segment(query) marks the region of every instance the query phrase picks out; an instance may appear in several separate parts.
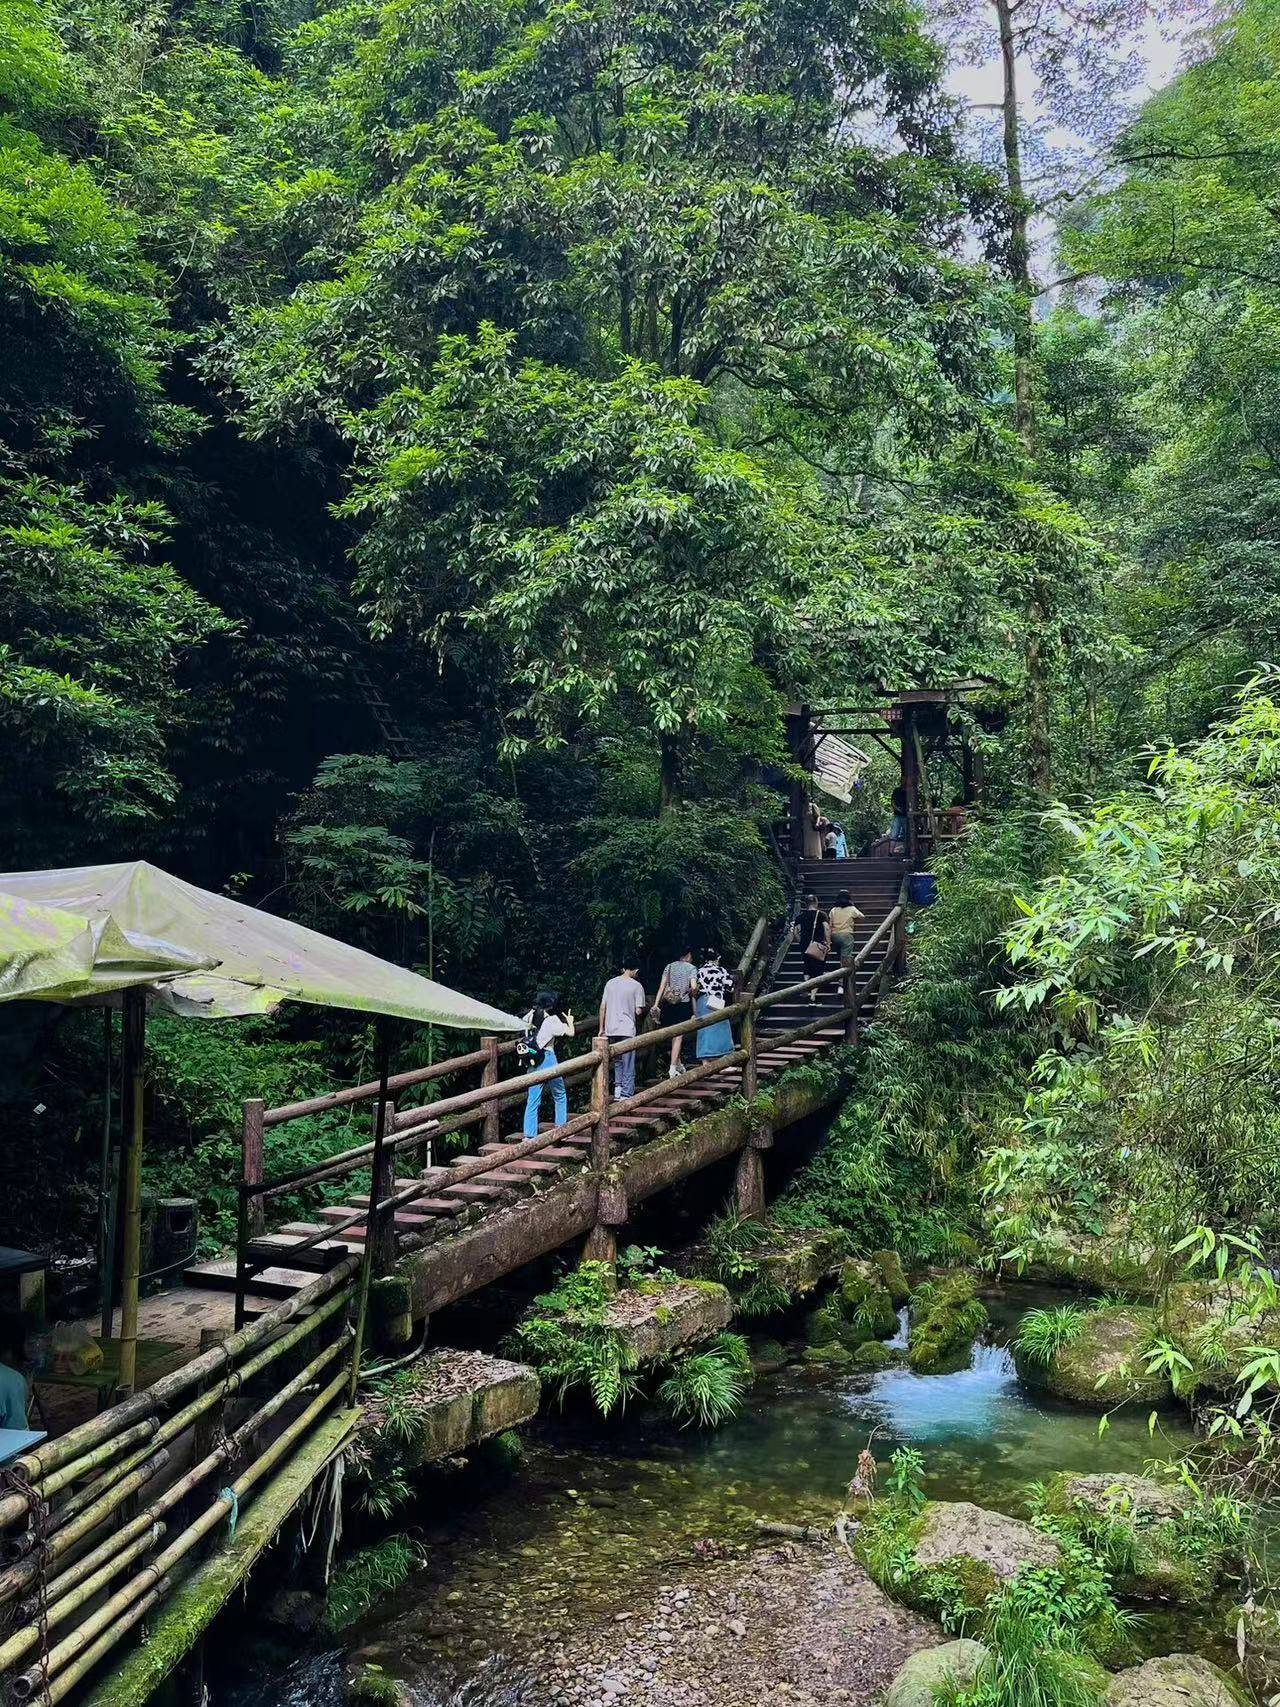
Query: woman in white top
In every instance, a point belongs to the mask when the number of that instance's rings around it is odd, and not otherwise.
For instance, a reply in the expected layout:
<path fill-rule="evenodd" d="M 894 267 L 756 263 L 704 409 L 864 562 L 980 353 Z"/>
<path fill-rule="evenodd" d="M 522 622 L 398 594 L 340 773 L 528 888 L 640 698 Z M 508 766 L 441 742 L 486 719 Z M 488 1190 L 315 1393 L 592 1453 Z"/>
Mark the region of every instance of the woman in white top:
<path fill-rule="evenodd" d="M 559 1012 L 556 992 L 543 991 L 538 994 L 534 1007 L 524 1017 L 524 1023 L 533 1034 L 539 1054 L 533 1071 L 558 1064 L 555 1043 L 560 1038 L 574 1035 L 575 1027 L 572 1012 Z M 545 1083 L 550 1083 L 554 1104 L 554 1125 L 559 1126 L 567 1122 L 567 1095 L 563 1077 L 558 1077 L 550 1081 L 533 1085 L 528 1090 L 523 1122 L 523 1134 L 527 1139 L 537 1136 L 540 1110 Z"/>

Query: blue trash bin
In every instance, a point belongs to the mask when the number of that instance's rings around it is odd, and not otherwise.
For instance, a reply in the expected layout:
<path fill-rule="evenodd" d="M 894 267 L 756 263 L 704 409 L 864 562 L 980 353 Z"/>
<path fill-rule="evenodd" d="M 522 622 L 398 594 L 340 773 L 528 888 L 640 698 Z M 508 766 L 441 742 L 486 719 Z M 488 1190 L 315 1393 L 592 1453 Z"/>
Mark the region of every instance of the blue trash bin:
<path fill-rule="evenodd" d="M 926 907 L 932 905 L 937 899 L 937 880 L 934 874 L 927 872 L 915 872 L 910 874 L 908 881 L 908 891 L 910 902 L 917 907 Z"/>

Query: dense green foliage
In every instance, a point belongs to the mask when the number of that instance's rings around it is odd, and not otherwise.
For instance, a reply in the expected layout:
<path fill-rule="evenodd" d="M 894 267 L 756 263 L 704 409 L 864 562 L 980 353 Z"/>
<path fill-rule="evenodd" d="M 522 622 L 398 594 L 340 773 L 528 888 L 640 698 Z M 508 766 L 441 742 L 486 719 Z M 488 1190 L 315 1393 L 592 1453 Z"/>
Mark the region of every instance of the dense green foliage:
<path fill-rule="evenodd" d="M 1086 524 L 1030 469 L 1003 416 L 1002 292 L 965 254 L 966 229 L 988 217 L 994 186 L 957 146 L 956 113 L 939 91 L 944 60 L 903 0 L 636 13 L 620 4 L 407 8 L 393 0 L 311 6 L 5 0 L 0 15 L 0 338 L 0 717 L 7 734 L 1 864 L 20 867 L 145 856 L 415 963 L 510 1008 L 550 981 L 585 1010 L 621 945 L 637 940 L 647 969 L 687 934 L 731 948 L 781 896 L 764 829 L 780 808 L 783 705 L 883 681 L 987 671 L 1018 698 L 1020 621 L 1047 577 L 1063 594 L 1041 611 L 1055 671 L 1091 621 L 1101 554 Z M 31 1057 L 11 1048 L 20 1106 L 49 1109 L 67 1172 L 83 1175 L 95 1117 L 75 1084 L 96 1040 L 70 1020 Z M 350 1071 L 358 1049 L 340 1025 L 293 1015 L 257 1031 L 228 1077 L 239 1028 L 208 1064 L 220 1087 L 302 1073 L 298 1042 L 322 1044 L 311 1085 Z M 188 1067 L 157 1083 L 156 1141 L 186 1151 L 168 1177 L 207 1189 L 213 1087 Z M 1005 773 L 1020 765 L 1016 716 Z"/>

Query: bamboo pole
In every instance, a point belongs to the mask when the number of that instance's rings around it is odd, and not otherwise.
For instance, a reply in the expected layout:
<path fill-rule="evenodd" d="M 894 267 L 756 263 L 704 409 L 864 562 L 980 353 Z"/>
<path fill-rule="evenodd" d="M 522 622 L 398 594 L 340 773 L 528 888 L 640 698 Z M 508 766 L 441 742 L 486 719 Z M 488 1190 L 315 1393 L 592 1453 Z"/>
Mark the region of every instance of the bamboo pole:
<path fill-rule="evenodd" d="M 127 1400 L 135 1390 L 140 1261 L 143 1129 L 144 1111 L 143 1053 L 145 1044 L 146 992 L 140 985 L 123 991 L 122 1055 L 123 1059 L 124 1145 L 122 1221 L 123 1235 L 118 1395 Z"/>
<path fill-rule="evenodd" d="M 150 1447 L 160 1446 L 180 1433 L 191 1421 L 222 1400 L 225 1393 L 234 1393 L 259 1372 L 311 1334 L 347 1304 L 346 1296 L 338 1294 L 323 1302 L 306 1317 L 237 1368 L 227 1372 L 217 1386 L 204 1393 L 167 1422 L 159 1424 L 154 1416 L 107 1443 L 115 1451 L 127 1435 L 141 1438 L 144 1427 L 151 1434 Z M 103 1449 L 99 1446 L 51 1473 L 37 1484 L 44 1497 L 79 1479 L 87 1470 L 97 1467 Z M 0 1528 L 29 1511 L 28 1501 L 21 1495 L 12 1495 L 0 1502 Z M 97 1477 L 91 1487 L 101 1488 L 133 1467 L 148 1454 L 147 1449 L 120 1464 L 111 1466 L 104 1477 Z M 67 1517 L 72 1501 L 53 1513 L 55 1524 Z M 148 1392 L 153 1395 L 159 1390 L 159 1384 Z M 349 1265 L 354 1268 L 356 1259 L 352 1258 Z"/>
<path fill-rule="evenodd" d="M 135 1603 L 123 1617 L 80 1656 L 73 1666 L 51 1682 L 44 1699 L 52 1707 L 65 1698 L 119 1640 L 140 1622 L 163 1598 L 167 1585 L 157 1586 L 140 1601 Z"/>
<path fill-rule="evenodd" d="M 349 1374 L 344 1370 L 331 1380 L 261 1455 L 147 1566 L 98 1613 L 49 1653 L 49 1671 L 56 1674 L 49 1686 L 48 1700 L 57 1701 L 131 1629 L 143 1614 L 163 1598 L 171 1585 L 167 1574 L 205 1537 L 236 1509 L 241 1498 L 280 1461 L 347 1384 Z M 39 1677 L 40 1667 L 13 1681 L 20 1686 L 25 1678 Z M 100 1621 L 109 1608 L 115 1621 L 103 1626 Z M 19 1699 L 28 1699 L 17 1690 Z"/>
<path fill-rule="evenodd" d="M 230 1371 L 219 1381 L 163 1423 L 148 1425 L 154 1429 L 147 1445 L 118 1465 L 113 1465 L 72 1500 L 57 1509 L 53 1515 L 54 1526 L 59 1527 L 80 1509 L 114 1480 L 131 1469 L 152 1451 L 176 1438 L 208 1411 L 236 1394 L 263 1369 L 297 1345 L 349 1304 L 347 1296 L 340 1294 L 324 1302 L 311 1314 L 238 1368 Z M 87 1460 L 80 1460 L 43 1484 L 46 1492 L 53 1480 L 77 1470 Z"/>
<path fill-rule="evenodd" d="M 298 1374 L 268 1399 L 250 1418 L 162 1493 L 122 1531 L 71 1567 L 79 1580 L 125 1548 L 147 1525 L 160 1519 L 214 1470 L 233 1460 L 260 1427 L 301 1392 L 347 1346 L 346 1340 L 337 1340 L 322 1349 Z M 47 1551 L 55 1560 L 81 1540 L 168 1462 L 168 1452 L 161 1452 L 146 1466 L 129 1477 L 73 1525 L 53 1535 Z M 31 1557 L 0 1575 L 0 1602 L 10 1597 L 39 1573 L 39 1558 Z M 65 1584 L 59 1580 L 59 1589 L 65 1593 Z M 339 1379 L 339 1385 L 347 1379 L 345 1373 Z"/>

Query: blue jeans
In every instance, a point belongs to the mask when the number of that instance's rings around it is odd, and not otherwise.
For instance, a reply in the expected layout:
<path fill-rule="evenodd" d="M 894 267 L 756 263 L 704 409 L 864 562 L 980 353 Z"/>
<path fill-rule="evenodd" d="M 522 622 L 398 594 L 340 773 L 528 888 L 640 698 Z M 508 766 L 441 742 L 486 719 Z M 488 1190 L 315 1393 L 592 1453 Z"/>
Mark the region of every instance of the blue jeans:
<path fill-rule="evenodd" d="M 529 1086 L 523 1120 L 523 1135 L 527 1138 L 537 1137 L 539 1113 L 545 1084 Z M 548 1082 L 554 1098 L 554 1125 L 563 1125 L 567 1120 L 567 1094 L 563 1078 L 558 1077 Z M 535 1071 L 558 1064 L 558 1058 L 553 1047 L 547 1046 Z"/>
<path fill-rule="evenodd" d="M 627 1098 L 635 1094 L 636 1056 L 635 1050 L 615 1059 L 613 1063 L 613 1095 L 616 1101 Z M 621 1036 L 610 1036 L 608 1041 L 612 1043 L 630 1040 Z"/>

